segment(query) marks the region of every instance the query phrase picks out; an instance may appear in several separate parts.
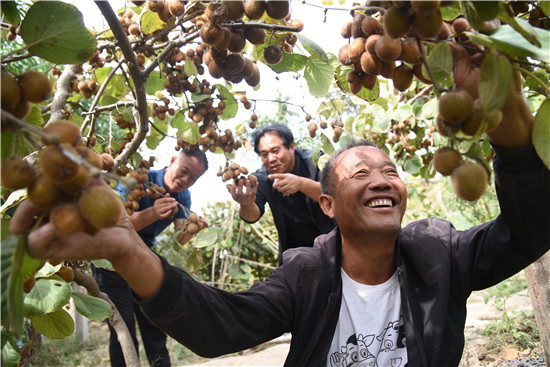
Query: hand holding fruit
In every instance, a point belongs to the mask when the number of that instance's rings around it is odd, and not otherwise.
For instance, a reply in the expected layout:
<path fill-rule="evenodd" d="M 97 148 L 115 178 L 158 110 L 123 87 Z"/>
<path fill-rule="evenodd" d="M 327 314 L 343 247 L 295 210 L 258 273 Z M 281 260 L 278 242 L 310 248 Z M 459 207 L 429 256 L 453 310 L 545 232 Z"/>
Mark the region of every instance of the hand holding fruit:
<path fill-rule="evenodd" d="M 166 194 L 165 196 L 156 200 L 153 205 L 153 209 L 155 213 L 157 219 L 164 219 L 172 217 L 174 214 L 174 209 L 177 209 L 178 204 L 175 199 Z"/>
<path fill-rule="evenodd" d="M 235 184 L 228 184 L 227 188 L 231 195 L 234 200 L 242 206 L 252 205 L 255 202 L 258 185 L 253 184 L 250 179 L 241 179 Z"/>

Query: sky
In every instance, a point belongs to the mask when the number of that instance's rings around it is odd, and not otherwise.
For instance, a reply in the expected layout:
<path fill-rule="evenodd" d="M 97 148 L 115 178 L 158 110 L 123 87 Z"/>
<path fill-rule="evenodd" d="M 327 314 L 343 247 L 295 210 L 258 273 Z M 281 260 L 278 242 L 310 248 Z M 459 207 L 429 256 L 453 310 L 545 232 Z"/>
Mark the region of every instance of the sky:
<path fill-rule="evenodd" d="M 321 0 L 313 0 L 306 2 L 313 5 L 305 4 L 301 1 L 293 0 L 291 4 L 292 19 L 301 19 L 305 25 L 302 34 L 318 44 L 327 52 L 337 54 L 340 47 L 346 43 L 339 32 L 345 22 L 351 19 L 350 12 L 341 10 L 325 10 L 320 6 Z M 292 92 L 292 102 L 306 106 L 307 113 L 314 114 L 320 101 L 308 94 L 307 87 L 304 80 L 298 80 L 294 78 L 295 74 L 287 73 L 277 74 L 266 67 L 260 67 L 261 75 L 261 85 L 259 91 L 254 91 L 243 82 L 233 86 L 233 91 L 242 91 L 251 97 L 269 100 L 275 99 L 278 95 L 277 90 L 281 89 L 286 93 Z M 225 165 L 225 156 L 218 154 L 208 153 L 209 169 L 190 189 L 192 196 L 192 211 L 200 213 L 209 203 L 220 201 L 224 202 L 232 199 L 226 188 L 226 184 L 216 174 L 220 166 Z M 95 31 L 99 31 L 108 27 L 98 8 L 92 0 L 64 0 L 77 6 L 83 15 L 85 25 Z M 245 151 L 241 148 L 233 162 L 246 166 L 251 172 L 261 167 L 261 163 L 257 155 L 252 151 Z M 154 168 L 157 169 L 168 163 L 171 156 L 175 154 L 174 144 L 167 143 L 165 139 L 155 151 L 156 161 Z M 239 114 L 230 121 L 223 121 L 218 125 L 225 130 L 224 124 L 232 127 L 237 123 L 248 123 L 251 112 L 239 107 Z M 277 104 L 266 102 L 262 103 L 258 102 L 256 106 L 258 116 L 268 116 L 277 112 Z M 125 0 L 109 0 L 115 12 L 125 6 Z M 335 4 L 336 8 L 346 9 L 346 5 Z"/>

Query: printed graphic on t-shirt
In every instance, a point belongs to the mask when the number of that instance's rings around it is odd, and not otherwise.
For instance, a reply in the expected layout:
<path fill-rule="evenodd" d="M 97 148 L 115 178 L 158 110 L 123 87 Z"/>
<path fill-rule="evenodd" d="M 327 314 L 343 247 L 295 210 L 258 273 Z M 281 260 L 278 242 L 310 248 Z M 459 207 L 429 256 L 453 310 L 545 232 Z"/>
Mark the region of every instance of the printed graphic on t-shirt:
<path fill-rule="evenodd" d="M 340 346 L 339 351 L 330 354 L 329 367 L 403 367 L 407 366 L 407 355 L 405 333 L 403 320 L 401 319 L 390 323 L 382 330 L 375 334 L 354 334 L 349 337 L 345 346 Z"/>

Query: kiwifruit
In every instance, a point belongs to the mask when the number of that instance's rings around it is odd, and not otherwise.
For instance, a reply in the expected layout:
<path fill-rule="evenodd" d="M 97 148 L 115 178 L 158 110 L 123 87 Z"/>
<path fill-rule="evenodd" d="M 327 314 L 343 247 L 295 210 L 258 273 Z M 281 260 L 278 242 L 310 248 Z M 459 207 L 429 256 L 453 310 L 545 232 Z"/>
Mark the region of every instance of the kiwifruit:
<path fill-rule="evenodd" d="M 134 23 L 128 27 L 128 33 L 132 35 L 139 36 L 141 32 L 140 27 L 138 24 Z"/>
<path fill-rule="evenodd" d="M 361 24 L 361 30 L 365 38 L 373 34 L 379 34 L 383 33 L 382 28 L 382 26 L 379 21 L 375 18 L 371 16 L 366 16 L 363 20 Z"/>
<path fill-rule="evenodd" d="M 411 68 L 406 64 L 402 63 L 402 64 L 398 66 L 393 70 L 392 75 L 393 84 L 396 89 L 400 91 L 404 91 L 408 89 L 412 83 L 413 77 L 413 72 Z"/>
<path fill-rule="evenodd" d="M 188 218 L 189 222 L 194 223 L 198 223 L 199 221 L 199 219 L 197 215 L 198 214 L 192 213 L 190 214 L 189 214 Z"/>
<path fill-rule="evenodd" d="M 227 57 L 229 53 L 228 52 L 227 50 L 219 50 L 215 48 L 211 48 L 210 52 L 211 58 L 215 61 L 219 62 L 223 62 Z"/>
<path fill-rule="evenodd" d="M 49 218 L 50 221 L 53 225 L 57 233 L 64 236 L 72 236 L 82 232 L 86 225 L 86 221 L 82 216 L 77 206 L 73 204 L 63 204 L 55 206 L 51 211 Z"/>
<path fill-rule="evenodd" d="M 170 0 L 168 3 L 168 7 L 169 11 L 173 16 L 178 17 L 184 14 L 185 12 L 185 5 L 187 2 L 187 0 Z"/>
<path fill-rule="evenodd" d="M 372 54 L 376 54 L 375 49 L 375 45 L 376 43 L 382 36 L 378 34 L 373 34 L 368 37 L 365 44 L 365 49 Z"/>
<path fill-rule="evenodd" d="M 195 223 L 189 222 L 186 228 L 188 233 L 189 232 L 191 234 L 196 234 L 199 230 L 199 226 Z"/>
<path fill-rule="evenodd" d="M 488 182 L 488 174 L 486 169 L 479 164 L 466 162 L 455 168 L 451 174 L 451 181 L 453 189 L 459 198 L 469 201 L 474 201 L 480 198 L 485 193 Z"/>
<path fill-rule="evenodd" d="M 78 153 L 74 147 L 66 143 L 63 143 L 59 145 L 48 145 L 41 151 L 39 163 L 42 172 L 53 181 L 59 183 L 68 182 L 74 178 L 78 171 L 78 164 L 70 158 L 65 155 L 64 150 L 77 156 L 78 156 Z"/>
<path fill-rule="evenodd" d="M 401 53 L 399 57 L 402 61 L 412 64 L 419 64 L 423 62 L 420 58 L 421 53 L 419 48 L 416 39 L 411 37 L 406 39 L 402 43 L 402 49 Z M 423 52 L 425 52 L 423 44 L 421 42 Z"/>
<path fill-rule="evenodd" d="M 161 12 L 164 6 L 164 0 L 149 0 L 148 2 L 148 6 L 150 10 L 154 12 Z"/>
<path fill-rule="evenodd" d="M 222 32 L 223 36 L 221 40 L 213 45 L 213 48 L 215 48 L 218 50 L 228 50 L 231 40 L 231 32 L 229 28 L 227 27 L 222 27 Z"/>
<path fill-rule="evenodd" d="M 248 58 L 244 57 L 244 66 L 242 72 L 242 74 L 244 79 L 250 78 L 253 76 L 254 72 L 254 66 L 255 64 Z"/>
<path fill-rule="evenodd" d="M 398 59 L 401 53 L 402 48 L 401 44 L 401 40 L 398 38 L 393 38 L 384 34 L 376 43 L 375 46 L 375 52 L 379 59 L 385 62 L 389 62 L 394 61 Z"/>
<path fill-rule="evenodd" d="M 223 40 L 224 33 L 220 25 L 215 25 L 210 28 L 211 26 L 210 22 L 207 22 L 201 27 L 200 34 L 201 37 L 204 42 L 210 45 L 213 45 Z"/>
<path fill-rule="evenodd" d="M 226 71 L 225 66 L 223 62 L 211 61 L 208 66 L 208 71 L 211 76 L 216 79 L 222 78 L 226 73 Z"/>
<path fill-rule="evenodd" d="M 64 120 L 57 120 L 45 126 L 43 130 L 45 133 L 58 135 L 61 143 L 67 143 L 75 147 L 81 144 L 82 140 L 80 129 L 76 124 L 70 121 Z"/>
<path fill-rule="evenodd" d="M 85 146 L 78 146 L 76 148 L 80 155 L 89 163 L 93 166 L 99 169 L 103 169 L 103 162 L 101 156 L 94 150 Z"/>
<path fill-rule="evenodd" d="M 226 73 L 231 74 L 236 74 L 241 72 L 244 67 L 244 60 L 243 56 L 239 53 L 233 53 L 229 55 L 228 56 L 225 61 L 225 69 Z"/>
<path fill-rule="evenodd" d="M 279 20 L 284 19 L 289 13 L 290 4 L 288 0 L 266 0 L 266 12 L 268 16 L 274 19 Z"/>
<path fill-rule="evenodd" d="M 1 70 L 1 102 L 2 108 L 12 108 L 16 106 L 20 102 L 21 96 L 21 91 L 19 86 L 14 76 L 7 71 Z"/>
<path fill-rule="evenodd" d="M 22 119 L 27 116 L 30 111 L 31 106 L 29 102 L 25 99 L 21 98 L 19 102 L 19 103 L 12 108 L 6 107 L 3 106 L 4 109 L 12 114 L 16 117 Z"/>
<path fill-rule="evenodd" d="M 139 6 L 143 5 L 146 1 L 147 0 L 132 0 L 132 3 L 137 6 Z"/>
<path fill-rule="evenodd" d="M 352 70 L 346 74 L 346 81 L 349 83 L 355 83 L 360 82 L 361 78 L 361 74 L 359 72 Z"/>
<path fill-rule="evenodd" d="M 352 63 L 354 63 L 360 60 L 362 53 L 365 52 L 365 45 L 366 39 L 362 37 L 358 37 L 360 38 L 355 38 L 349 45 L 349 56 L 350 58 Z"/>
<path fill-rule="evenodd" d="M 381 71 L 382 67 L 382 62 L 376 55 L 369 52 L 364 52 L 361 57 L 360 61 L 362 70 L 366 73 L 372 75 L 379 75 Z"/>
<path fill-rule="evenodd" d="M 100 156 L 102 160 L 103 164 L 103 170 L 107 171 L 111 171 L 114 167 L 115 162 L 111 155 L 107 153 L 101 153 Z"/>
<path fill-rule="evenodd" d="M 361 77 L 361 83 L 363 87 L 370 90 L 374 88 L 377 82 L 377 78 L 376 76 L 363 73 L 363 74 Z"/>
<path fill-rule="evenodd" d="M 44 175 L 42 174 L 35 178 L 31 184 L 28 188 L 27 193 L 27 197 L 30 202 L 37 208 L 45 210 L 50 208 L 61 200 L 62 195 L 54 182 Z"/>
<path fill-rule="evenodd" d="M 434 38 L 439 34 L 443 26 L 443 19 L 441 11 L 438 8 L 437 11 L 428 15 L 423 16 L 418 14 L 414 14 L 412 18 L 412 22 L 411 26 L 415 33 L 422 39 Z"/>
<path fill-rule="evenodd" d="M 228 47 L 229 51 L 234 52 L 240 52 L 245 48 L 246 44 L 246 39 L 243 33 L 239 31 L 236 31 L 231 33 L 231 39 Z M 226 2 L 231 2 L 233 1 L 228 1 L 226 0 Z"/>
<path fill-rule="evenodd" d="M 251 77 L 245 79 L 246 83 L 251 86 L 254 87 L 259 84 L 260 80 L 260 73 L 258 68 L 256 64 L 253 64 L 254 71 Z"/>
<path fill-rule="evenodd" d="M 90 174 L 87 168 L 82 165 L 78 165 L 78 170 L 74 178 L 67 182 L 61 183 L 57 183 L 58 188 L 65 194 L 71 196 L 76 196 L 80 194 L 88 185 L 90 180 Z"/>
<path fill-rule="evenodd" d="M 361 83 L 361 80 L 359 80 L 352 83 L 348 83 L 351 93 L 356 94 L 357 94 L 361 91 L 363 87 Z"/>
<path fill-rule="evenodd" d="M 352 21 L 348 21 L 342 26 L 341 33 L 342 37 L 347 39 L 351 38 L 352 34 L 351 32 L 352 26 Z"/>
<path fill-rule="evenodd" d="M 443 22 L 441 30 L 437 36 L 437 39 L 441 40 L 445 40 L 450 37 L 452 33 L 449 24 L 445 22 Z"/>
<path fill-rule="evenodd" d="M 111 187 L 104 185 L 90 186 L 80 197 L 77 205 L 84 219 L 94 227 L 100 229 L 116 225 L 122 218 L 124 211 L 124 206 Z"/>
<path fill-rule="evenodd" d="M 455 168 L 459 166 L 462 162 L 462 158 L 460 152 L 450 147 L 443 147 L 436 151 L 434 154 L 432 162 L 435 170 L 441 174 L 445 176 L 450 175 Z"/>
<path fill-rule="evenodd" d="M 362 31 L 362 23 L 363 21 L 366 17 L 366 15 L 362 13 L 356 13 L 353 18 L 351 30 L 352 37 L 354 38 L 365 37 L 365 36 Z"/>
<path fill-rule="evenodd" d="M 259 28 L 245 28 L 244 33 L 245 37 L 251 44 L 255 45 L 259 45 L 264 43 L 265 41 L 266 35 L 264 30 Z M 254 0 L 248 0 L 254 2 L 256 1 Z"/>
<path fill-rule="evenodd" d="M 165 2 L 162 9 L 158 14 L 160 20 L 166 23 L 171 20 L 174 16 L 170 13 L 168 4 L 166 3 L 170 1 L 165 1 Z"/>
<path fill-rule="evenodd" d="M 244 0 L 244 12 L 247 17 L 252 20 L 260 19 L 263 15 L 266 9 L 267 5 L 265 0 Z"/>
<path fill-rule="evenodd" d="M 401 37 L 406 34 L 410 27 L 412 18 L 411 17 L 412 15 L 409 7 L 401 6 L 393 6 L 384 13 L 383 21 L 385 34 L 386 34 L 392 37 Z"/>
<path fill-rule="evenodd" d="M 439 99 L 439 113 L 442 119 L 447 122 L 453 124 L 459 124 L 464 121 L 465 121 L 472 115 L 473 105 L 473 100 L 470 94 L 466 91 L 462 89 L 458 89 L 456 90 L 450 91 L 441 95 Z"/>
<path fill-rule="evenodd" d="M 297 32 L 301 32 L 304 28 L 304 22 L 300 19 L 293 19 L 289 24 L 289 26 L 295 28 Z M 291 44 L 295 44 L 295 41 L 294 43 Z"/>
<path fill-rule="evenodd" d="M 380 75 L 387 79 L 391 79 L 392 77 L 393 72 L 396 66 L 395 61 L 390 61 L 392 62 L 382 62 L 381 70 L 380 71 Z"/>
<path fill-rule="evenodd" d="M 500 124 L 502 122 L 503 114 L 501 110 L 496 110 L 488 115 L 487 117 L 486 132 L 489 133 L 495 130 Z"/>
<path fill-rule="evenodd" d="M 459 17 L 452 21 L 452 28 L 457 38 L 461 41 L 467 41 L 468 37 L 464 34 L 462 33 L 464 32 L 471 29 L 470 25 L 467 19 L 463 17 Z"/>
<path fill-rule="evenodd" d="M 1 161 L 1 173 L 0 177 L 1 181 L 1 186 L 8 190 L 13 191 L 30 186 L 33 180 L 33 171 L 30 165 L 24 159 L 17 157 L 12 157 Z"/>
<path fill-rule="evenodd" d="M 351 59 L 350 52 L 350 44 L 345 44 L 339 49 L 338 56 L 339 62 L 343 65 L 349 65 L 353 64 L 353 60 Z"/>
<path fill-rule="evenodd" d="M 479 129 L 483 123 L 484 119 L 484 115 L 480 100 L 476 99 L 473 103 L 471 116 L 467 120 L 462 123 L 460 128 L 463 133 L 470 136 L 474 136 L 476 133 L 480 133 L 484 132 Z"/>
<path fill-rule="evenodd" d="M 227 16 L 228 20 L 237 20 L 241 19 L 244 15 L 244 5 L 242 0 L 223 0 L 222 4 L 227 8 Z"/>
<path fill-rule="evenodd" d="M 439 114 L 436 119 L 436 127 L 439 134 L 445 137 L 450 137 L 455 135 L 460 129 L 460 125 L 458 124 L 451 124 L 443 120 L 441 116 Z"/>
<path fill-rule="evenodd" d="M 50 98 L 52 90 L 52 86 L 48 78 L 43 74 L 37 71 L 29 70 L 19 76 L 19 84 L 23 98 L 30 102 L 39 103 L 44 101 Z"/>
<path fill-rule="evenodd" d="M 440 5 L 440 1 L 432 0 L 425 1 L 421 0 L 410 0 L 410 4 L 415 13 L 422 16 L 426 16 L 434 13 L 438 11 Z"/>
<path fill-rule="evenodd" d="M 68 266 L 63 266 L 57 273 L 64 281 L 68 283 L 74 280 L 74 271 L 72 267 Z"/>
<path fill-rule="evenodd" d="M 277 64 L 282 60 L 283 54 L 280 48 L 275 45 L 270 45 L 264 49 L 263 55 L 265 60 L 268 64 L 273 65 Z"/>

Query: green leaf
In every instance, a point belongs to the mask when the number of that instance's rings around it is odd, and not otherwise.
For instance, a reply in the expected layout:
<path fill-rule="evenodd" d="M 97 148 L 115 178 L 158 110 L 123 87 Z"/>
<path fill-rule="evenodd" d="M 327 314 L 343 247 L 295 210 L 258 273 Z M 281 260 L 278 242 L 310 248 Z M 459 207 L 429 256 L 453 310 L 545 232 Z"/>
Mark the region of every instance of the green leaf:
<path fill-rule="evenodd" d="M 436 45 L 429 55 L 427 62 L 430 69 L 434 78 L 436 83 L 444 87 L 450 87 L 452 84 L 452 72 L 454 61 L 450 47 L 448 45 L 440 43 L 441 44 Z"/>
<path fill-rule="evenodd" d="M 71 335 L 74 331 L 74 322 L 69 313 L 62 309 L 59 309 L 54 312 L 38 316 L 32 317 L 31 322 L 34 329 L 45 336 L 52 339 L 63 339 Z"/>
<path fill-rule="evenodd" d="M 381 132 L 385 132 L 389 129 L 391 121 L 389 115 L 384 108 L 374 103 L 371 107 L 371 113 L 374 123 L 373 127 L 372 132 L 376 133 Z"/>
<path fill-rule="evenodd" d="M 221 84 L 215 84 L 216 89 L 222 97 L 222 100 L 226 103 L 226 107 L 223 111 L 222 118 L 227 120 L 235 117 L 238 111 L 238 104 L 237 102 L 231 93 L 228 88 Z"/>
<path fill-rule="evenodd" d="M 500 10 L 500 2 L 502 2 L 498 0 L 496 1 L 472 1 L 473 6 L 479 15 L 479 19 L 482 21 L 492 20 L 497 16 Z"/>
<path fill-rule="evenodd" d="M 62 279 L 58 276 L 53 276 L 50 278 L 44 278 L 38 279 L 35 286 L 25 298 L 24 303 L 26 317 L 32 317 L 53 312 L 61 308 L 69 302 L 72 292 L 70 286 Z"/>
<path fill-rule="evenodd" d="M 2 333 L 2 343 L 1 362 L 3 367 L 18 367 L 21 357 L 19 349 L 17 345 L 17 340 L 10 335 L 5 335 L 7 334 Z"/>
<path fill-rule="evenodd" d="M 546 166 L 550 169 L 550 98 L 547 98 L 540 107 L 535 117 L 533 127 L 532 138 L 535 149 L 537 153 Z"/>
<path fill-rule="evenodd" d="M 62 264 L 53 265 L 48 262 L 45 262 L 38 272 L 37 272 L 35 276 L 37 279 L 40 278 L 48 278 L 52 276 L 60 270 L 62 266 Z"/>
<path fill-rule="evenodd" d="M 161 141 L 161 139 L 157 136 L 153 135 L 149 135 L 146 139 L 146 146 L 151 150 L 155 150 L 159 145 Z"/>
<path fill-rule="evenodd" d="M 8 313 L 9 317 L 9 322 L 12 331 L 16 334 L 21 334 L 23 330 L 24 317 L 23 296 L 23 282 L 22 269 L 23 261 L 26 250 L 26 236 L 22 235 L 14 236 L 9 236 L 6 240 L 9 241 L 8 246 L 12 246 L 15 248 L 11 260 L 11 271 L 8 279 L 7 298 Z"/>
<path fill-rule="evenodd" d="M 459 4 L 464 16 L 472 27 L 477 29 L 481 23 L 481 20 L 480 15 L 474 5 L 474 1 L 466 0 L 464 1 L 460 1 Z"/>
<path fill-rule="evenodd" d="M 11 234 L 9 230 L 9 220 L 2 220 L 2 224 L 1 241 L 0 240 L 1 248 L 0 256 L 1 262 L 0 266 L 1 272 L 0 282 L 1 296 L 1 325 L 8 328 L 10 323 L 8 308 L 8 286 L 11 272 L 12 260 L 15 250 L 17 242 L 16 236 Z M 22 310 L 22 297 L 20 303 Z"/>
<path fill-rule="evenodd" d="M 21 19 L 18 11 L 16 2 L 14 1 L 1 1 L 0 4 L 1 8 L 1 12 L 5 22 L 15 25 L 19 24 Z"/>
<path fill-rule="evenodd" d="M 114 270 L 114 268 L 111 263 L 107 260 L 103 259 L 98 259 L 100 260 L 95 260 L 91 261 L 96 267 L 110 270 Z"/>
<path fill-rule="evenodd" d="M 322 149 L 325 153 L 325 155 L 331 155 L 335 150 L 335 149 L 330 139 L 323 133 L 321 133 L 320 137 L 322 145 Z M 322 156 L 319 160 L 319 165 L 321 161 Z"/>
<path fill-rule="evenodd" d="M 186 58 L 184 66 L 184 71 L 187 76 L 198 75 L 198 71 L 196 66 L 193 60 L 193 58 Z"/>
<path fill-rule="evenodd" d="M 97 43 L 94 35 L 84 27 L 82 13 L 73 5 L 58 1 L 40 1 L 34 3 L 29 9 L 20 27 L 20 34 L 26 44 L 28 49 L 31 54 L 57 64 L 78 64 L 89 60 L 95 52 Z"/>
<path fill-rule="evenodd" d="M 283 52 L 283 56 L 280 62 L 274 65 L 268 64 L 263 57 L 263 50 L 260 54 L 260 60 L 270 68 L 277 73 L 288 72 L 288 71 L 295 72 L 303 69 L 309 59 L 305 56 L 300 54 Z"/>
<path fill-rule="evenodd" d="M 540 40 L 541 46 L 537 47 L 526 39 L 520 36 L 516 30 L 509 25 L 505 25 L 497 28 L 493 31 L 486 34 L 478 34 L 470 32 L 465 32 L 472 42 L 482 45 L 488 48 L 494 48 L 507 54 L 513 56 L 525 57 L 529 56 L 542 61 L 547 61 L 550 56 L 550 32 L 542 29 L 530 26 L 529 23 L 521 19 L 517 19 L 517 22 L 521 24 L 525 28 L 530 28 L 537 36 Z"/>
<path fill-rule="evenodd" d="M 550 16 L 550 2 L 544 1 L 539 1 L 537 4 L 537 5 L 542 11 L 546 16 Z"/>
<path fill-rule="evenodd" d="M 145 88 L 147 94 L 152 95 L 154 95 L 157 91 L 165 89 L 164 88 L 164 84 L 167 80 L 167 79 L 164 73 L 154 72 L 149 75 L 144 84 Z"/>
<path fill-rule="evenodd" d="M 442 7 L 440 7 L 440 9 L 442 14 L 443 20 L 449 22 L 453 20 L 459 16 L 462 15 L 462 11 L 457 1 L 450 6 Z"/>
<path fill-rule="evenodd" d="M 0 213 L 4 213 L 5 212 L 9 209 L 17 206 L 22 201 L 26 198 L 26 187 L 25 189 L 21 189 L 11 192 L 5 201 L 0 208 Z"/>
<path fill-rule="evenodd" d="M 185 120 L 185 113 L 181 110 L 177 112 L 176 113 L 174 117 L 170 122 L 170 125 L 171 127 L 179 130 L 185 127 L 187 122 Z"/>
<path fill-rule="evenodd" d="M 21 268 L 23 282 L 28 280 L 35 275 L 38 270 L 42 267 L 45 262 L 43 259 L 32 258 L 25 249 L 22 270 Z"/>
<path fill-rule="evenodd" d="M 541 47 L 541 42 L 536 33 L 535 28 L 530 25 L 527 21 L 517 17 L 515 17 L 508 13 L 508 12 L 504 10 L 499 13 L 499 19 L 505 24 L 509 25 L 524 37 L 528 41 L 536 47 Z M 500 5 L 505 9 L 504 2 Z M 545 30 L 540 29 L 541 31 Z"/>
<path fill-rule="evenodd" d="M 198 232 L 196 236 L 193 244 L 194 248 L 201 248 L 214 244 L 218 239 L 218 231 L 214 228 L 205 228 Z"/>
<path fill-rule="evenodd" d="M 109 303 L 104 300 L 100 298 L 91 296 L 83 293 L 77 292 L 73 292 L 72 296 L 74 301 L 75 307 L 78 312 L 92 321 L 100 322 L 104 320 L 112 315 L 112 309 Z"/>
<path fill-rule="evenodd" d="M 187 142 L 192 145 L 197 144 L 201 136 L 198 125 L 193 122 L 191 122 L 186 124 L 186 126 L 182 129 L 178 130 L 177 136 L 181 138 L 186 142 Z"/>
<path fill-rule="evenodd" d="M 319 45 L 302 34 L 297 34 L 297 37 L 304 47 L 313 57 L 317 57 L 325 61 L 325 62 L 329 62 L 328 56 L 325 52 Z"/>
<path fill-rule="evenodd" d="M 334 77 L 336 81 L 337 86 L 344 92 L 352 96 L 354 96 L 365 101 L 374 101 L 378 99 L 380 92 L 379 82 L 377 82 L 372 90 L 369 90 L 363 87 L 358 94 L 352 94 L 349 88 L 349 84 L 346 79 L 346 74 L 353 68 L 341 65 L 338 65 L 335 69 Z"/>
<path fill-rule="evenodd" d="M 499 55 L 493 49 L 484 59 L 481 65 L 479 87 L 479 98 L 484 111 L 485 116 L 486 116 L 501 108 L 505 102 L 513 82 L 513 78 L 512 67 L 507 57 L 503 55 Z"/>
<path fill-rule="evenodd" d="M 414 115 L 413 109 L 411 105 L 405 104 L 400 104 L 397 109 L 393 110 L 391 114 L 391 119 L 395 120 L 396 121 L 403 121 L 409 117 Z"/>
<path fill-rule="evenodd" d="M 403 169 L 408 173 L 412 175 L 417 175 L 420 171 L 420 169 L 423 165 L 422 159 L 417 155 L 413 155 L 413 156 L 405 161 L 403 165 Z"/>
<path fill-rule="evenodd" d="M 330 86 L 332 79 L 334 75 L 334 70 L 331 64 L 327 62 L 318 59 L 312 58 L 308 58 L 308 61 L 304 70 L 304 76 L 308 84 L 308 88 L 310 93 L 315 97 L 322 97 L 326 95 Z"/>
<path fill-rule="evenodd" d="M 155 12 L 150 11 L 146 11 L 141 14 L 140 20 L 140 30 L 144 35 L 148 35 L 160 30 L 166 29 L 166 23 L 163 22 Z"/>

